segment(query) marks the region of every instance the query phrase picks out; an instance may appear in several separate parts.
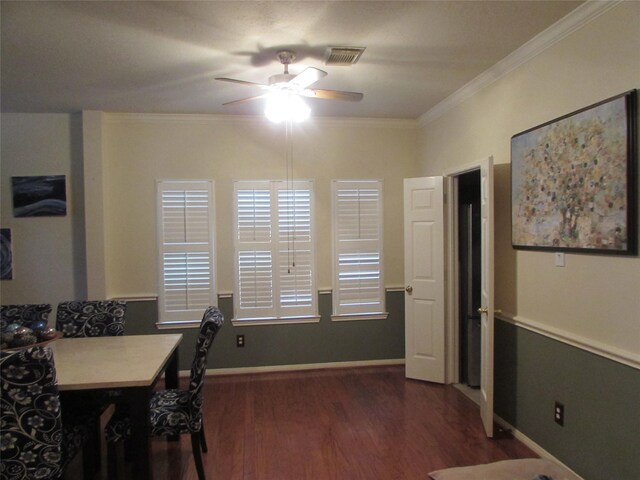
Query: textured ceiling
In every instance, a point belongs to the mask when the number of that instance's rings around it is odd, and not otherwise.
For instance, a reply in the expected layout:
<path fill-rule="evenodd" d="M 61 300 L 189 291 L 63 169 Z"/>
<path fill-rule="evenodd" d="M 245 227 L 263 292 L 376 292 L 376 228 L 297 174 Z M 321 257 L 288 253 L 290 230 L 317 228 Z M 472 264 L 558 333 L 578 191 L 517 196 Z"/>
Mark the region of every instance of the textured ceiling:
<path fill-rule="evenodd" d="M 308 65 L 326 70 L 328 75 L 313 86 L 319 88 L 364 92 L 364 100 L 359 103 L 309 99 L 314 115 L 383 118 L 416 118 L 577 7 L 581 1 L 359 1 L 355 2 L 193 1 L 121 2 L 115 1 L 59 2 L 1 2 L 1 106 L 3 112 L 71 112 L 83 110 L 150 113 L 258 114 L 262 113 L 263 100 L 223 107 L 222 103 L 259 94 L 258 88 L 214 81 L 214 77 L 230 77 L 264 84 L 271 74 L 283 73 L 274 52 L 286 48 L 298 53 L 290 72 L 296 73 Z M 366 50 L 358 63 L 350 67 L 325 66 L 323 58 L 327 46 L 366 46 Z"/>

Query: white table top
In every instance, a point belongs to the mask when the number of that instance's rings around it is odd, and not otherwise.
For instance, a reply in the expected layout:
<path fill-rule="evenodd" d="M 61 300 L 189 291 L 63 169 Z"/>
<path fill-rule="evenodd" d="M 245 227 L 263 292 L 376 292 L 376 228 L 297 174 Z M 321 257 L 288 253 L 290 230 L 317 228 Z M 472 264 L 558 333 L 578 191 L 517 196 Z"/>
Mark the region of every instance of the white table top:
<path fill-rule="evenodd" d="M 129 335 L 113 337 L 62 338 L 49 344 L 53 351 L 59 390 L 81 390 L 99 388 L 108 388 L 148 386 L 156 379 L 166 361 L 180 343 L 183 334 L 161 334 L 157 335 Z"/>

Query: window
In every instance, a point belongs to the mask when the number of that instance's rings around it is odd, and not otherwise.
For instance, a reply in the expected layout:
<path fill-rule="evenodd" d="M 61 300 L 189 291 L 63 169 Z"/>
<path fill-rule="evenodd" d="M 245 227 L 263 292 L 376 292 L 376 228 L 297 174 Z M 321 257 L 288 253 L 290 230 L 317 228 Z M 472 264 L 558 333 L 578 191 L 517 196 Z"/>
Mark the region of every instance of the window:
<path fill-rule="evenodd" d="M 159 322 L 161 326 L 183 326 L 192 322 L 199 323 L 206 308 L 217 303 L 216 298 L 214 258 L 214 190 L 212 181 L 157 181 L 158 215 L 159 287 Z"/>
<path fill-rule="evenodd" d="M 234 297 L 234 315 L 237 320 L 258 321 L 317 321 L 317 303 L 315 290 L 313 218 L 313 184 L 309 181 L 237 181 L 234 185 L 236 275 L 236 291 Z"/>
<path fill-rule="evenodd" d="M 384 302 L 382 220 L 383 216 L 382 181 L 336 181 L 332 182 L 333 212 L 333 237 L 334 255 L 333 304 L 334 316 L 345 317 L 340 319 L 381 317 L 386 318 Z"/>

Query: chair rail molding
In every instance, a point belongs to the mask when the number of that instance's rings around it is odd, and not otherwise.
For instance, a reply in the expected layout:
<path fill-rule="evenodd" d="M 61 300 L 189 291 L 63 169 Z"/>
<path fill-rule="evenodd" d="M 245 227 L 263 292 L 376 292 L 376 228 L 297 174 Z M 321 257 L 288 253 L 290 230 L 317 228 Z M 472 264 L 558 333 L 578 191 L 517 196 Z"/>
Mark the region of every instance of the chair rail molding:
<path fill-rule="evenodd" d="M 570 332 L 562 329 L 556 328 L 528 318 L 506 312 L 503 312 L 495 317 L 514 325 L 578 348 L 639 370 L 640 370 L 640 355 L 635 353 L 620 349 Z"/>

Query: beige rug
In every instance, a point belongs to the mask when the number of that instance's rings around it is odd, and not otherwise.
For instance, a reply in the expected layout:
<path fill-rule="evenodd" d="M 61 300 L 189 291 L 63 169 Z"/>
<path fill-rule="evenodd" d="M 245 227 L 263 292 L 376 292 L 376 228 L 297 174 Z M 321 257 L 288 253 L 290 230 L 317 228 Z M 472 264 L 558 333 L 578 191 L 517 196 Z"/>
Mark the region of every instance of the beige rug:
<path fill-rule="evenodd" d="M 545 475 L 553 480 L 581 480 L 580 478 L 562 466 L 545 459 L 518 459 L 516 460 L 508 460 L 487 464 L 462 467 L 449 468 L 429 473 L 431 480 L 534 480 L 537 475 Z"/>

